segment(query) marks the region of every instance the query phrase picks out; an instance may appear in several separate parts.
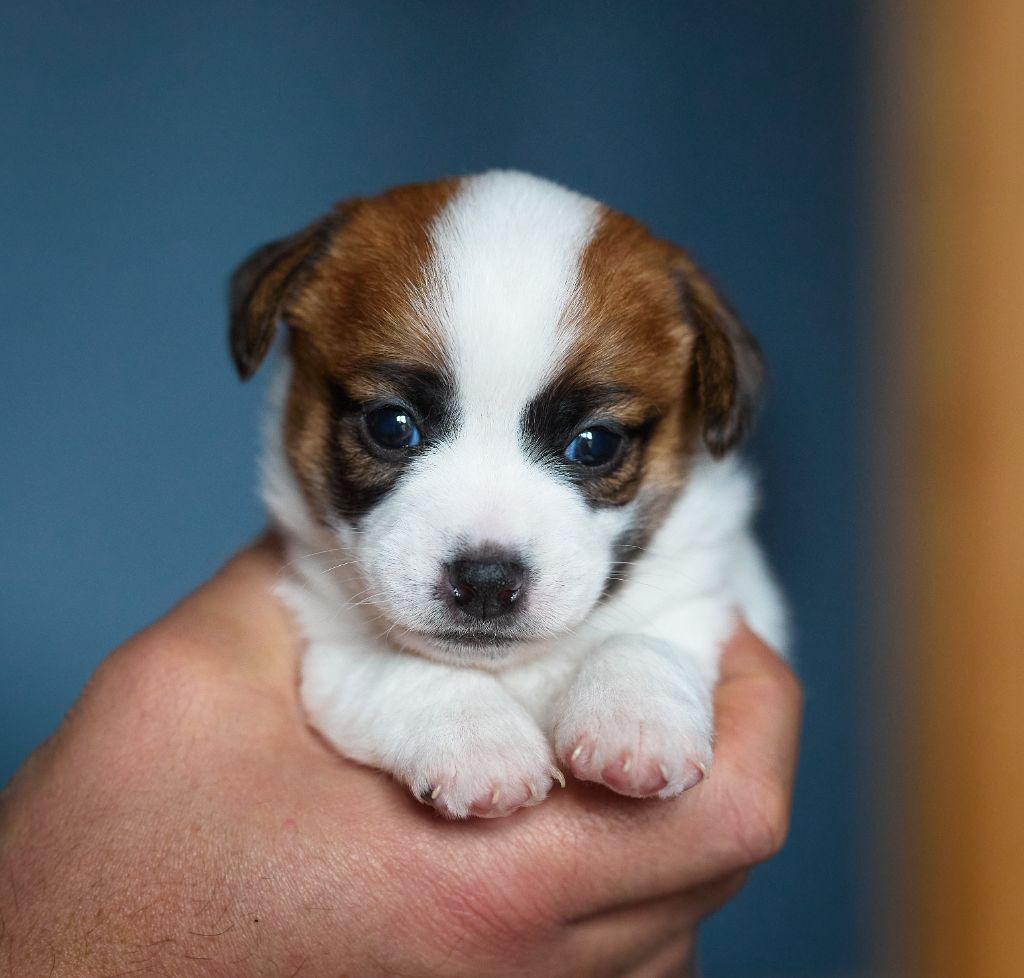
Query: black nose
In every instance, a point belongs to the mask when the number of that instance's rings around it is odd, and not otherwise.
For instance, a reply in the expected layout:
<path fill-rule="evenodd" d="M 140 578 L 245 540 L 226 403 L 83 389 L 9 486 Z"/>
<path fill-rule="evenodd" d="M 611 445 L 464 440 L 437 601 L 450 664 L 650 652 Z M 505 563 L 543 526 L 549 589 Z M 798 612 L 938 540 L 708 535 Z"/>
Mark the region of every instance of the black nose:
<path fill-rule="evenodd" d="M 487 556 L 460 558 L 449 563 L 447 569 L 448 589 L 452 604 L 464 614 L 481 621 L 499 617 L 513 611 L 522 596 L 526 578 L 526 567 L 513 556 L 487 554 Z"/>

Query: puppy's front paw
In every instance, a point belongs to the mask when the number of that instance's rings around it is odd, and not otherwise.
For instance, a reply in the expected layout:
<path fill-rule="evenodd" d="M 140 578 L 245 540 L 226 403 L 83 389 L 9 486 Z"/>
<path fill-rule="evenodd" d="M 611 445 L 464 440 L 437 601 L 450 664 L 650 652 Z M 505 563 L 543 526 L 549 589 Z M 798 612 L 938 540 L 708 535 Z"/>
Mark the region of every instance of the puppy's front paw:
<path fill-rule="evenodd" d="M 436 723 L 411 744 L 395 770 L 419 800 L 432 806 L 443 815 L 453 818 L 505 816 L 522 807 L 538 804 L 546 797 L 556 780 L 564 786 L 564 777 L 556 766 L 549 744 L 535 722 L 524 712 L 513 711 L 510 706 L 494 710 L 470 709 Z"/>
<path fill-rule="evenodd" d="M 606 642 L 585 665 L 561 702 L 555 724 L 554 737 L 557 756 L 578 779 L 602 783 L 620 794 L 636 797 L 673 797 L 701 782 L 711 768 L 713 729 L 711 690 L 707 682 L 672 650 L 651 638 L 623 636 Z"/>

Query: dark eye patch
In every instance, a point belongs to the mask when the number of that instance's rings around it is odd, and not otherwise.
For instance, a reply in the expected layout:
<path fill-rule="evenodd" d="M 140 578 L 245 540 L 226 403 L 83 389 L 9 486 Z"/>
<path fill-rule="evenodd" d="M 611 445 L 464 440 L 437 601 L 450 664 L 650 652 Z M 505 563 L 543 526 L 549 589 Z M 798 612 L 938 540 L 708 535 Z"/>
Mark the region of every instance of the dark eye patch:
<path fill-rule="evenodd" d="M 657 420 L 656 413 L 644 407 L 627 389 L 613 385 L 573 385 L 560 379 L 551 384 L 527 406 L 523 421 L 523 436 L 528 449 L 536 459 L 556 468 L 577 485 L 593 505 L 623 505 L 635 496 L 643 475 L 643 449 Z"/>
<path fill-rule="evenodd" d="M 366 365 L 345 378 L 328 381 L 330 413 L 327 480 L 332 509 L 349 522 L 357 522 L 398 483 L 412 456 L 451 435 L 457 425 L 454 386 L 446 375 L 419 366 L 396 363 Z M 408 439 L 408 445 L 399 444 L 401 435 Z M 416 432 L 415 440 L 410 434 L 413 427 Z"/>
<path fill-rule="evenodd" d="M 600 600 L 604 601 L 614 595 L 630 577 L 632 567 L 643 555 L 652 534 L 656 522 L 647 518 L 648 514 L 644 513 L 641 506 L 641 512 L 635 514 L 629 526 L 625 528 L 613 543 L 613 551 L 614 559 L 609 568 Z"/>

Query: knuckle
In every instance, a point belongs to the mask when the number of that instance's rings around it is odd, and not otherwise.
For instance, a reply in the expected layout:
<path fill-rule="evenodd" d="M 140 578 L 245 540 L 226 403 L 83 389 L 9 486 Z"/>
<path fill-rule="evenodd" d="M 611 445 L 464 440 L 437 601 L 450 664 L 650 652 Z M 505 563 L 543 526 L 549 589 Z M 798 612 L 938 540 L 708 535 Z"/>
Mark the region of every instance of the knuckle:
<path fill-rule="evenodd" d="M 784 704 L 798 711 L 802 711 L 803 703 L 803 687 L 794 671 L 787 665 L 780 662 L 780 668 L 776 678 L 780 698 Z"/>
<path fill-rule="evenodd" d="M 176 689 L 189 684 L 195 677 L 195 669 L 190 667 L 188 643 L 164 641 L 160 636 L 145 633 L 132 639 L 111 653 L 99 666 L 90 681 L 86 691 L 95 696 L 114 699 L 124 702 L 145 704 L 169 695 Z"/>
<path fill-rule="evenodd" d="M 798 711 L 802 710 L 803 696 L 802 685 L 792 667 L 783 659 L 773 656 L 773 660 L 762 676 L 763 693 L 780 712 Z"/>
<path fill-rule="evenodd" d="M 790 818 L 790 800 L 788 791 L 780 784 L 765 782 L 750 786 L 733 805 L 732 837 L 737 861 L 741 866 L 750 866 L 763 862 L 777 854 L 784 846 L 788 834 Z"/>

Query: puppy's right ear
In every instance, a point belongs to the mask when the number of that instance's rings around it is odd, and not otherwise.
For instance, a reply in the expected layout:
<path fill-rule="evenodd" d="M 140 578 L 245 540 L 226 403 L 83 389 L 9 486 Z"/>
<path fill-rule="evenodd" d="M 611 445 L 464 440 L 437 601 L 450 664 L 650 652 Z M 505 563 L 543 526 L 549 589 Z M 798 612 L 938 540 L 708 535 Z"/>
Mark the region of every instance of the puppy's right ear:
<path fill-rule="evenodd" d="M 289 237 L 268 243 L 250 254 L 233 272 L 229 281 L 229 347 L 234 364 L 242 380 L 248 380 L 256 371 L 266 356 L 272 344 L 276 326 L 286 303 L 293 295 L 329 243 L 330 236 L 338 225 L 340 214 L 336 211 Z"/>

